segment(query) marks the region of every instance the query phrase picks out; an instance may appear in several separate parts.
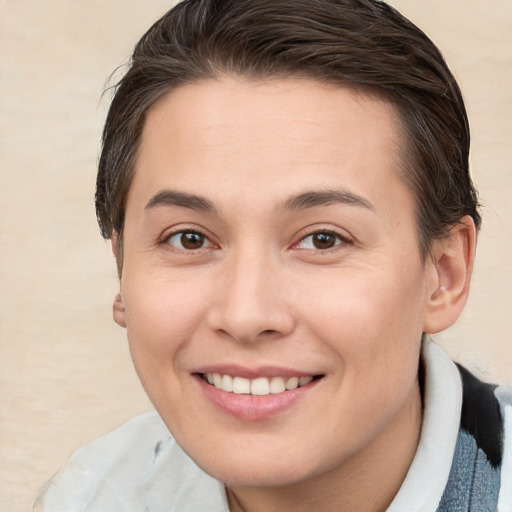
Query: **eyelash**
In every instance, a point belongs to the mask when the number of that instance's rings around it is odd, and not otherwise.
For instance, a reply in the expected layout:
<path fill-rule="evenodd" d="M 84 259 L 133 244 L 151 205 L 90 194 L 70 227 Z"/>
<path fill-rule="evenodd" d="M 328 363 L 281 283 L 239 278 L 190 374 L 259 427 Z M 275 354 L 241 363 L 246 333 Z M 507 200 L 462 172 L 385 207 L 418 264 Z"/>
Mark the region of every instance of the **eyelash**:
<path fill-rule="evenodd" d="M 332 250 L 341 245 L 351 244 L 350 240 L 336 232 L 331 230 L 316 230 L 307 234 L 300 239 L 298 243 L 294 244 L 292 248 L 301 250 L 325 252 L 331 250 Z M 178 250 L 187 253 L 191 253 L 203 249 L 216 246 L 211 241 L 207 235 L 196 229 L 183 229 L 169 234 L 162 240 L 162 244 L 167 244 L 172 246 Z M 298 246 L 309 238 L 324 235 L 327 237 L 334 237 L 334 244 L 329 247 L 320 248 L 316 247 L 309 247 L 301 248 Z M 201 247 L 189 248 L 183 246 L 183 236 L 200 237 L 201 241 Z M 172 239 L 178 237 L 181 247 L 171 243 Z M 202 245 L 207 242 L 207 246 Z"/>
<path fill-rule="evenodd" d="M 213 244 L 207 235 L 196 229 L 181 229 L 181 230 L 172 232 L 167 235 L 162 241 L 163 244 L 167 244 L 182 252 L 187 253 L 191 253 L 203 249 L 216 246 Z M 183 242 L 182 237 L 186 235 L 197 236 L 202 238 L 202 245 L 207 241 L 208 245 L 195 248 L 188 248 L 183 246 Z M 181 247 L 178 246 L 171 243 L 171 239 L 179 237 L 180 241 Z"/>
<path fill-rule="evenodd" d="M 310 247 L 303 248 L 301 250 L 313 251 L 326 252 L 331 250 L 335 250 L 340 246 L 349 244 L 353 243 L 348 238 L 334 231 L 326 229 L 315 230 L 307 234 L 300 239 L 298 243 L 293 246 L 293 248 L 301 249 L 301 248 L 298 246 L 309 238 L 320 235 L 324 235 L 335 238 L 334 245 L 326 248 Z"/>

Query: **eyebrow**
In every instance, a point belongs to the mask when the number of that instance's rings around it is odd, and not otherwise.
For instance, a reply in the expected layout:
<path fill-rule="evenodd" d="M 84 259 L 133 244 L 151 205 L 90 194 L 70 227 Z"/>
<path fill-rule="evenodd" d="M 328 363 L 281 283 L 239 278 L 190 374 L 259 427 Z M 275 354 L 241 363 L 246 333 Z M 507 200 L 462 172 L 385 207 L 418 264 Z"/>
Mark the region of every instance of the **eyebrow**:
<path fill-rule="evenodd" d="M 166 189 L 160 191 L 152 197 L 145 207 L 145 211 L 160 206 L 175 206 L 187 208 L 197 211 L 208 213 L 215 213 L 216 210 L 212 202 L 205 198 L 197 195 L 180 192 Z"/>
<path fill-rule="evenodd" d="M 345 190 L 325 190 L 323 191 L 311 191 L 299 194 L 291 197 L 285 201 L 281 208 L 286 211 L 295 210 L 303 210 L 319 206 L 327 206 L 339 203 L 352 206 L 362 207 L 375 212 L 375 209 L 371 203 L 362 197 Z"/>
<path fill-rule="evenodd" d="M 339 203 L 352 206 L 359 206 L 375 212 L 375 210 L 372 204 L 362 197 L 345 190 L 327 190 L 323 191 L 310 191 L 293 196 L 287 199 L 279 209 L 286 211 L 303 210 L 310 208 L 321 206 L 327 206 Z M 160 191 L 152 197 L 145 207 L 146 211 L 161 206 L 176 206 L 207 213 L 216 213 L 216 208 L 210 200 L 198 195 L 165 189 Z"/>

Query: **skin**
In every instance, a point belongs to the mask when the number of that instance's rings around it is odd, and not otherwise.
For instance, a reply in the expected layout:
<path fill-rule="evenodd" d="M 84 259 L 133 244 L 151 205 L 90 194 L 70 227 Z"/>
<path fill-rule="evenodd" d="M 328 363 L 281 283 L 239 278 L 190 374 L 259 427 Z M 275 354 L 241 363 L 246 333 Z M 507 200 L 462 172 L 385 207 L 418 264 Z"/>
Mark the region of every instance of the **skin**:
<path fill-rule="evenodd" d="M 440 331 L 455 321 L 466 300 L 474 250 L 474 227 L 467 217 L 443 240 L 434 244 L 433 258 L 421 259 L 416 233 L 414 196 L 398 176 L 402 137 L 395 108 L 380 98 L 351 89 L 329 87 L 312 81 L 280 80 L 250 82 L 223 76 L 218 80 L 184 85 L 166 95 L 149 111 L 127 201 L 120 297 L 114 307 L 114 317 L 127 331 L 132 358 L 143 386 L 178 443 L 204 470 L 227 485 L 231 510 L 262 511 L 286 510 L 367 511 L 385 510 L 399 489 L 414 456 L 421 430 L 421 400 L 417 375 L 421 333 Z M 195 374 L 200 367 L 223 364 L 251 369 L 277 367 L 322 376 L 300 400 L 278 414 L 255 422 L 226 414 L 208 399 Z M 197 248 L 184 248 L 182 233 L 201 232 Z M 328 233 L 333 247 L 316 246 L 312 233 Z M 200 201 L 183 203 L 175 193 L 199 196 Z"/>

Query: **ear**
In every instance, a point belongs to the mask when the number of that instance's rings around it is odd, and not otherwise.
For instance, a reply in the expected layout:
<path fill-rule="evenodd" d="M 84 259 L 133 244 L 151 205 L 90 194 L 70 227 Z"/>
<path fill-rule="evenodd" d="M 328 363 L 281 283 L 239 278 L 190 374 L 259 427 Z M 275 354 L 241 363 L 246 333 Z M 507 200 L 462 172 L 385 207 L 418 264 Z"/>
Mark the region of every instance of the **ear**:
<path fill-rule="evenodd" d="M 454 324 L 462 312 L 468 297 L 471 277 L 475 255 L 476 241 L 476 230 L 473 219 L 469 216 L 464 216 L 458 224 L 454 225 L 445 238 L 434 242 L 433 252 L 431 263 L 435 277 L 428 293 L 424 320 L 423 331 L 431 334 L 439 332 Z"/>
<path fill-rule="evenodd" d="M 125 310 L 121 294 L 117 293 L 114 300 L 113 305 L 113 317 L 115 322 L 120 326 L 124 328 L 127 327 Z"/>
<path fill-rule="evenodd" d="M 123 300 L 120 292 L 118 292 L 115 297 L 113 304 L 113 317 L 115 322 L 120 326 L 124 328 L 127 327 L 125 310 Z M 121 280 L 122 274 L 122 246 L 121 239 L 115 231 L 111 239 L 112 252 L 116 260 L 116 262 L 119 280 Z"/>

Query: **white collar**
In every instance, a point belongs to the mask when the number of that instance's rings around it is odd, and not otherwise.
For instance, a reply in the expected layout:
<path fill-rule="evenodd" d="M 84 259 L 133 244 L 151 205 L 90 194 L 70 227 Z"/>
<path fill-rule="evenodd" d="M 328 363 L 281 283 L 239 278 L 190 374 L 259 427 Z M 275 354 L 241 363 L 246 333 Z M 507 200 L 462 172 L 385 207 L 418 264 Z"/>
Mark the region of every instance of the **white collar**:
<path fill-rule="evenodd" d="M 440 348 L 427 338 L 424 343 L 422 353 L 425 371 L 424 401 L 423 422 L 420 440 L 415 456 L 400 490 L 386 512 L 432 512 L 437 509 L 448 480 L 458 435 L 462 402 L 462 384 L 459 372 L 454 364 Z"/>

